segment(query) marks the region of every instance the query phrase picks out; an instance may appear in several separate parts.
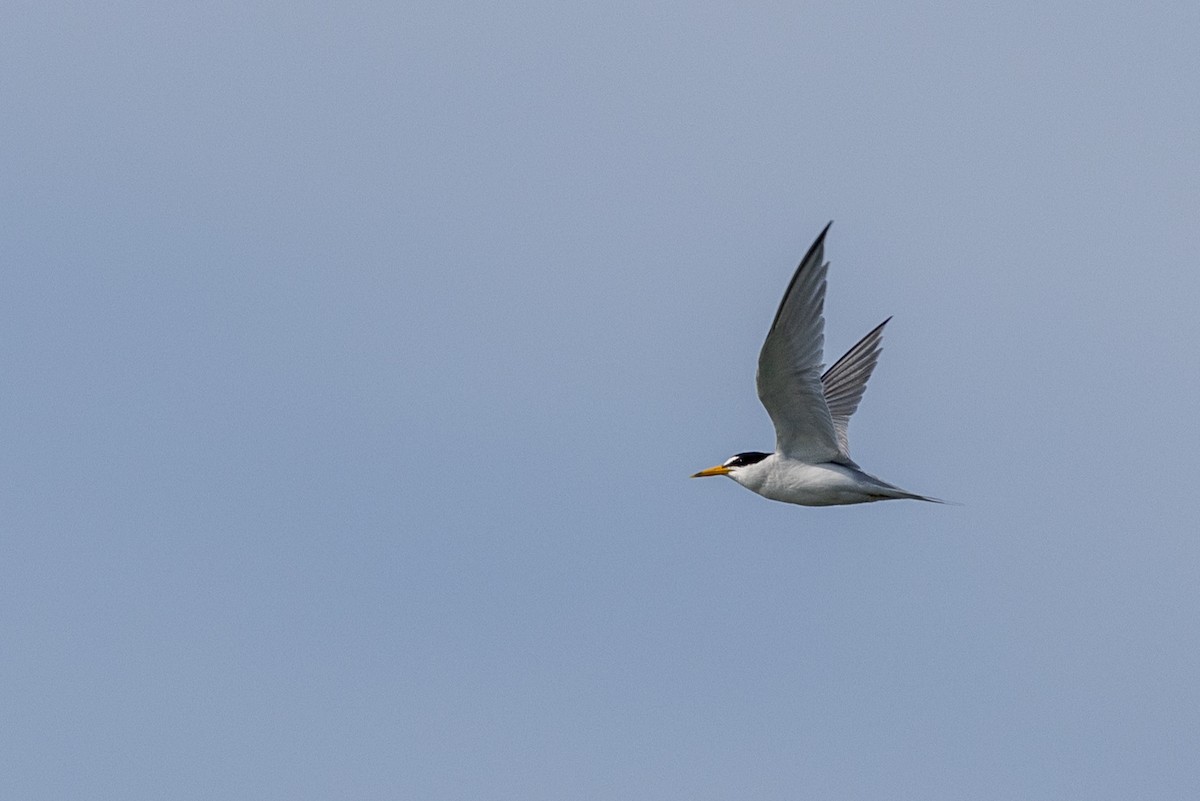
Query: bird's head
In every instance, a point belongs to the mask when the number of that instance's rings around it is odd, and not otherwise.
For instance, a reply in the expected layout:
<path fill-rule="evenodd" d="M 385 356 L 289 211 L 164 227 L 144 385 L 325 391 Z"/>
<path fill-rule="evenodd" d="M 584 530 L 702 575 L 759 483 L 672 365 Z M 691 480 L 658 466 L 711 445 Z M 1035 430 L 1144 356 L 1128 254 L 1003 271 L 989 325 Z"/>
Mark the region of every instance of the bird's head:
<path fill-rule="evenodd" d="M 771 454 L 760 452 L 745 452 L 734 455 L 721 464 L 701 471 L 691 476 L 693 478 L 726 475 L 737 480 L 737 474 L 744 469 L 757 464 L 769 456 Z"/>

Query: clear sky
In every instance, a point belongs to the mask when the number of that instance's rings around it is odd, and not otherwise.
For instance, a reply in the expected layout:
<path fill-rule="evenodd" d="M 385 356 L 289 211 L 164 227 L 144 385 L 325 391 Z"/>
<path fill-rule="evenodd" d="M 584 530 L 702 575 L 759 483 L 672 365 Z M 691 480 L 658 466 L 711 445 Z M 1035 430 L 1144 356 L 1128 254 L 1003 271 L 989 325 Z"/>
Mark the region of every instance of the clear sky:
<path fill-rule="evenodd" d="M 599 4 L 8 3 L 0 20 L 0 379 L 0 797 L 15 799 L 940 799 L 1187 798 L 1200 786 L 1200 437 L 1197 428 L 1200 268 L 1200 7 L 1195 3 Z M 688 480 L 689 473 L 774 441 L 752 383 L 757 350 L 796 261 L 830 218 L 827 362 L 891 314 L 882 360 L 849 433 L 853 455 L 868 470 L 909 489 L 961 502 L 810 509 L 768 502 L 724 479 Z"/>

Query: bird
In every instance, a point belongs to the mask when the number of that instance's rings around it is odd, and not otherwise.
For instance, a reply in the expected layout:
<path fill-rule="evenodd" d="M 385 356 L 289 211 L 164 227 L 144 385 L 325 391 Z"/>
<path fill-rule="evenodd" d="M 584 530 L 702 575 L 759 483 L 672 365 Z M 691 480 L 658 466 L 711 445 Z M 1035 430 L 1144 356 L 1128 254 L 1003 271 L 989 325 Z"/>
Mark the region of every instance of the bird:
<path fill-rule="evenodd" d="M 757 394 L 775 426 L 776 440 L 774 453 L 751 451 L 736 454 L 721 464 L 695 473 L 691 478 L 726 476 L 767 499 L 806 506 L 848 505 L 894 499 L 909 499 L 943 504 L 943 500 L 907 491 L 867 473 L 850 457 L 847 433 L 849 420 L 858 407 L 881 352 L 882 333 L 891 317 L 879 324 L 823 373 L 824 305 L 828 264 L 824 259 L 824 243 L 832 221 L 819 234 L 799 264 L 785 292 L 759 355 L 756 378 Z"/>

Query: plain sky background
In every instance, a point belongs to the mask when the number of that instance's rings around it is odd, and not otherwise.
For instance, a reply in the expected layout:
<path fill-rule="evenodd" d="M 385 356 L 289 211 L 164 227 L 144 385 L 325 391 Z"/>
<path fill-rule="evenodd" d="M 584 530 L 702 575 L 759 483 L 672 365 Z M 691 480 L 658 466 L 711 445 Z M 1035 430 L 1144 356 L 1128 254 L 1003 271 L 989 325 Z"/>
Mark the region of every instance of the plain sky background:
<path fill-rule="evenodd" d="M 1200 7 L 1195 2 L 1103 3 L 717 4 L 10 3 L 0 12 L 0 471 L 0 797 L 14 799 L 1106 799 L 1195 797 L 1200 788 L 1200 456 L 1195 413 L 1200 392 Z M 759 344 L 797 260 L 830 218 L 827 362 L 891 314 L 883 358 L 849 433 L 853 455 L 869 470 L 904 487 L 962 502 L 809 509 L 768 502 L 725 480 L 688 481 L 691 472 L 774 441 L 752 383 Z"/>

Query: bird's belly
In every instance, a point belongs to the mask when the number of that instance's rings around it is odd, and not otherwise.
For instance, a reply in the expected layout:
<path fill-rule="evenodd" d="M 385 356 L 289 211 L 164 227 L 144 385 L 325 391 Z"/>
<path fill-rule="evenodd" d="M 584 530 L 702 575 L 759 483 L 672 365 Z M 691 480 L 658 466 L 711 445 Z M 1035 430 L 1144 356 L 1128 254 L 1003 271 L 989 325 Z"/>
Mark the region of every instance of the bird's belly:
<path fill-rule="evenodd" d="M 854 474 L 839 465 L 802 465 L 794 463 L 784 470 L 773 471 L 758 492 L 762 496 L 778 501 L 808 506 L 844 505 L 882 500 L 880 494 L 856 478 Z"/>

